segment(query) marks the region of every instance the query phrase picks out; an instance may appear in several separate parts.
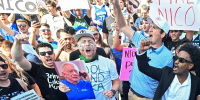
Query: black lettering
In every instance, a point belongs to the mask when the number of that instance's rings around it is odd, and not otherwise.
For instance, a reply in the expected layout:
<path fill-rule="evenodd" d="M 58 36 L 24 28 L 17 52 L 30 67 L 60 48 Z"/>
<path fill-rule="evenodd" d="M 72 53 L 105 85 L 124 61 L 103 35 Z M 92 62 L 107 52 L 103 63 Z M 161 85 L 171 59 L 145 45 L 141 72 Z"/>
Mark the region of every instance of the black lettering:
<path fill-rule="evenodd" d="M 1 0 L 0 7 L 4 8 L 2 9 L 5 10 L 3 2 L 3 0 Z"/>
<path fill-rule="evenodd" d="M 93 90 L 94 91 L 98 91 L 94 88 L 96 85 L 95 83 L 93 86 L 92 84 Z"/>
<path fill-rule="evenodd" d="M 91 76 L 91 84 L 93 79 L 95 82 L 97 82 L 97 74 L 96 76 L 92 75 Z"/>
<path fill-rule="evenodd" d="M 25 6 L 28 11 L 33 12 L 37 10 L 36 5 L 32 2 L 29 1 L 25 3 Z M 34 6 L 32 7 L 34 8 L 30 8 L 30 5 Z"/>
<path fill-rule="evenodd" d="M 125 51 L 125 57 L 129 57 L 129 51 Z"/>
<path fill-rule="evenodd" d="M 98 85 L 98 91 L 100 87 L 101 88 L 104 90 L 105 90 L 102 83 L 101 83 L 99 84 Z"/>
<path fill-rule="evenodd" d="M 103 82 L 105 78 L 104 79 L 104 74 L 103 76 L 100 72 L 98 75 L 98 82 Z M 100 74 L 102 76 L 102 80 L 100 80 Z"/>
<path fill-rule="evenodd" d="M 91 73 L 97 73 L 97 72 L 99 68 L 96 65 L 93 65 L 91 66 Z M 94 66 L 95 68 L 92 67 Z M 95 69 L 96 68 L 96 69 Z"/>
<path fill-rule="evenodd" d="M 26 12 L 26 10 L 22 10 L 18 7 L 18 3 L 21 2 L 23 2 L 23 0 L 19 0 L 17 1 L 16 1 L 15 5 L 18 10 L 22 12 Z"/>
<path fill-rule="evenodd" d="M 133 66 L 133 62 L 127 61 L 125 67 L 127 70 L 128 66 Z"/>
<path fill-rule="evenodd" d="M 15 10 L 11 8 L 9 0 L 7 0 L 8 8 L 5 9 L 8 10 Z"/>
<path fill-rule="evenodd" d="M 132 52 L 132 57 L 136 56 L 135 55 L 135 52 L 133 50 Z"/>

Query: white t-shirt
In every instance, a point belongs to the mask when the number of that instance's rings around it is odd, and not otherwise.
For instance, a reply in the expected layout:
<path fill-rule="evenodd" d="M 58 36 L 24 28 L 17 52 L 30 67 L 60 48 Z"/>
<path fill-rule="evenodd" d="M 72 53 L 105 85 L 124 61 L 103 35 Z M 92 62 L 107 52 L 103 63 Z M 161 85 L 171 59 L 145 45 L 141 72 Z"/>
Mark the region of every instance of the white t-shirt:
<path fill-rule="evenodd" d="M 112 80 L 114 80 L 118 78 L 118 75 L 114 64 L 111 59 L 105 58 L 103 57 L 98 55 L 98 60 L 92 61 L 94 62 L 86 63 L 85 62 L 86 66 L 86 71 L 88 72 L 90 79 L 90 80 L 92 84 L 93 90 L 95 94 L 96 99 L 99 100 L 116 100 L 114 96 L 113 97 L 113 98 L 108 99 L 102 92 L 106 91 L 107 90 L 111 90 L 112 86 Z"/>

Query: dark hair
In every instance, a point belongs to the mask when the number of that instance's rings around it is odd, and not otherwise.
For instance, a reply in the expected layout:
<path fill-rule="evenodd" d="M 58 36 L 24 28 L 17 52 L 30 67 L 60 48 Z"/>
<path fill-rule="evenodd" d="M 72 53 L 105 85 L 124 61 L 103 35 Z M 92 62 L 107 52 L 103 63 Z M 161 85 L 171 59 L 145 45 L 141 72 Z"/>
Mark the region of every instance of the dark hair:
<path fill-rule="evenodd" d="M 167 38 L 167 37 L 166 33 L 164 33 L 164 30 L 162 29 L 160 29 L 160 34 L 164 34 L 166 35 L 163 37 L 162 42 L 164 42 Z"/>
<path fill-rule="evenodd" d="M 5 39 L 1 34 L 0 37 L 0 41 L 4 41 Z"/>
<path fill-rule="evenodd" d="M 11 14 L 9 13 L 0 13 L 1 14 L 6 14 L 8 16 Z"/>
<path fill-rule="evenodd" d="M 99 38 L 99 40 L 98 41 L 100 45 L 102 48 L 109 47 L 111 47 L 103 42 L 100 32 L 99 34 L 98 32 Z"/>
<path fill-rule="evenodd" d="M 147 18 L 149 17 L 145 17 L 141 20 L 143 21 L 147 21 Z"/>
<path fill-rule="evenodd" d="M 176 49 L 181 45 L 185 44 L 186 43 L 191 43 L 191 41 L 189 39 L 185 38 L 184 38 L 180 40 L 176 43 L 175 49 Z"/>
<path fill-rule="evenodd" d="M 56 11 L 61 9 L 61 7 L 59 5 L 57 8 L 56 6 Z"/>
<path fill-rule="evenodd" d="M 141 3 L 137 0 L 134 0 L 138 3 L 138 8 L 140 4 Z"/>
<path fill-rule="evenodd" d="M 60 38 L 60 33 L 63 32 L 67 34 L 71 34 L 65 29 L 61 29 L 57 30 L 56 34 L 57 38 Z"/>
<path fill-rule="evenodd" d="M 46 27 L 50 28 L 49 24 L 43 23 L 39 24 L 42 26 L 46 26 Z"/>
<path fill-rule="evenodd" d="M 189 71 L 194 70 L 198 70 L 200 65 L 200 49 L 196 46 L 190 43 L 187 43 L 182 46 L 181 47 L 179 51 L 179 52 L 182 51 L 186 51 L 190 56 L 192 60 L 192 62 L 194 65 L 192 69 Z"/>
<path fill-rule="evenodd" d="M 48 43 L 39 43 L 35 48 L 36 51 L 39 56 L 39 48 L 42 47 L 47 47 L 51 49 L 53 52 L 53 47 Z"/>
<path fill-rule="evenodd" d="M 46 5 L 50 4 L 52 7 L 56 7 L 56 6 L 55 2 L 51 1 L 52 0 L 47 0 L 46 3 Z"/>

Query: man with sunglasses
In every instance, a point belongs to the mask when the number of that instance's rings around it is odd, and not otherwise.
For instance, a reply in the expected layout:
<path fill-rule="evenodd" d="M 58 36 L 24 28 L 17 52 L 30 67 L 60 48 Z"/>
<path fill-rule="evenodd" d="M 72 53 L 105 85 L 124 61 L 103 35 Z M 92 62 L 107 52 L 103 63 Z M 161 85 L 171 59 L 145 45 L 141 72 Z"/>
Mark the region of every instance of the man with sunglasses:
<path fill-rule="evenodd" d="M 51 36 L 52 36 L 52 33 L 49 25 L 45 23 L 40 23 L 42 24 L 36 23 L 32 23 L 32 31 L 30 36 L 30 40 L 29 40 L 31 45 L 34 47 L 35 47 L 39 44 L 37 43 L 47 43 L 52 44 L 50 45 L 54 48 L 52 49 L 57 49 L 58 48 L 57 44 L 59 44 L 57 42 L 53 40 Z M 43 39 L 39 40 L 36 40 L 35 36 L 36 38 L 36 32 L 39 30 L 40 33 Z M 41 27 L 39 28 L 37 27 L 39 26 L 41 25 Z"/>
<path fill-rule="evenodd" d="M 152 66 L 154 66 L 158 68 L 162 68 L 166 66 L 172 67 L 173 65 L 173 61 L 172 57 L 173 57 L 172 53 L 164 46 L 163 41 L 165 40 L 166 34 L 169 30 L 169 25 L 165 18 L 161 16 L 159 16 L 155 18 L 147 18 L 148 22 L 150 22 L 151 26 L 149 30 L 149 37 L 148 37 L 152 42 L 152 48 L 150 48 L 147 52 L 149 58 L 149 62 L 148 63 Z M 158 81 L 155 80 L 150 77 L 147 76 L 139 71 L 138 68 L 137 59 L 134 59 L 134 61 L 132 69 L 130 76 L 129 82 L 131 83 L 129 94 L 129 100 L 133 100 L 134 99 L 139 100 L 137 99 L 146 100 L 144 99 L 150 100 L 153 98 L 155 91 L 158 85 Z M 126 24 L 122 13 L 118 2 L 120 1 L 116 0 L 111 0 L 113 3 L 114 7 L 115 19 L 120 30 L 121 31 L 128 37 L 132 39 L 132 43 L 137 47 L 135 48 L 139 48 L 140 44 L 140 41 L 144 39 L 148 39 L 145 36 L 133 30 L 128 26 Z"/>
<path fill-rule="evenodd" d="M 178 55 L 173 68 L 171 68 L 167 66 L 161 69 L 153 67 L 154 66 L 149 65 L 148 60 L 147 53 L 146 51 L 151 48 L 151 43 L 153 43 L 149 40 L 142 40 L 140 44 L 140 48 L 137 51 L 136 56 L 138 64 L 138 67 L 141 72 L 158 81 L 159 81 L 159 84 L 157 88 L 153 99 L 156 100 L 196 100 L 200 95 L 200 79 L 196 76 L 189 72 L 194 71 L 199 69 L 200 62 L 200 50 L 195 46 L 190 43 L 184 44 L 180 49 L 178 53 Z"/>
<path fill-rule="evenodd" d="M 13 97 L 24 93 L 24 92 L 28 91 L 28 90 L 25 84 L 22 80 L 18 79 L 16 79 L 8 78 L 9 74 L 8 64 L 6 64 L 6 62 L 0 55 L 0 100 L 9 100 Z"/>
<path fill-rule="evenodd" d="M 136 19 L 139 18 L 136 12 L 137 12 L 138 6 L 139 8 L 140 2 L 137 0 L 128 0 L 127 7 L 128 8 L 126 8 L 128 13 L 133 17 L 134 21 L 135 24 Z"/>
<path fill-rule="evenodd" d="M 19 34 L 15 36 L 15 41 L 12 48 L 11 53 L 13 59 L 18 63 L 21 68 L 34 78 L 36 82 L 41 90 L 41 93 L 43 97 L 47 100 L 68 100 L 67 95 L 66 97 L 65 93 L 60 92 L 59 87 L 58 87 L 60 82 L 59 78 L 56 72 L 53 64 L 55 55 L 53 52 L 53 47 L 48 43 L 39 43 L 35 48 L 36 52 L 38 53 L 38 57 L 40 58 L 43 63 L 38 63 L 30 62 L 23 56 L 23 52 L 21 46 L 21 44 L 29 42 L 28 41 L 28 37 L 27 35 Z"/>

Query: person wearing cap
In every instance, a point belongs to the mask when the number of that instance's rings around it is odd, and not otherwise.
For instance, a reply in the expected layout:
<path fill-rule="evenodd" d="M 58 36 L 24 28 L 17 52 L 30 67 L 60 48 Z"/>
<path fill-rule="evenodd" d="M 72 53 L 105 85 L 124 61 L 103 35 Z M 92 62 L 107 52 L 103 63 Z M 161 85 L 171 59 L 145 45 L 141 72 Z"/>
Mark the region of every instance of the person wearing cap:
<path fill-rule="evenodd" d="M 8 78 L 9 76 L 9 71 L 8 67 L 9 65 L 6 59 L 3 59 L 0 55 L 0 100 L 9 100 L 13 97 L 24 93 L 24 92 L 28 91 L 28 90 L 25 84 L 22 80 L 15 78 L 17 79 L 13 78 Z"/>
<path fill-rule="evenodd" d="M 116 100 L 114 96 L 120 85 L 120 83 L 116 69 L 114 63 L 109 59 L 101 56 L 96 53 L 97 45 L 96 47 L 95 39 L 92 32 L 88 30 L 82 29 L 83 30 L 79 30 L 74 37 L 78 43 L 78 46 L 79 50 L 81 53 L 79 60 L 83 60 L 85 61 L 86 69 L 88 69 L 87 72 L 89 74 L 90 80 L 92 84 L 95 96 L 97 100 Z M 64 92 L 66 91 L 61 91 Z M 64 88 L 63 90 L 65 90 Z"/>
<path fill-rule="evenodd" d="M 73 15 L 71 11 L 70 13 L 70 10 L 68 10 L 64 12 L 67 16 L 67 17 L 72 24 L 73 26 L 73 28 L 78 28 L 76 27 L 80 26 L 88 28 L 90 26 L 91 12 L 91 7 L 90 0 L 87 0 L 87 1 L 89 5 L 89 9 L 86 9 L 86 13 L 87 12 L 85 16 L 83 18 L 83 13 L 82 9 L 75 9 L 73 10 L 76 16 Z"/>
<path fill-rule="evenodd" d="M 182 46 L 181 47 L 176 58 L 175 63 L 173 68 L 166 66 L 164 68 L 160 69 L 150 65 L 148 62 L 147 54 L 147 50 L 150 49 L 151 42 L 150 41 L 142 40 L 140 46 L 140 47 L 137 51 L 136 56 L 138 64 L 138 67 L 141 72 L 158 81 L 159 81 L 159 84 L 154 95 L 153 100 L 196 100 L 198 99 L 196 98 L 200 96 L 200 80 L 197 76 L 193 75 L 190 71 L 194 71 L 199 69 L 200 61 L 199 63 L 200 57 L 200 50 L 195 46 L 190 43 L 187 43 Z"/>
<path fill-rule="evenodd" d="M 127 37 L 132 38 L 132 43 L 137 47 L 135 48 L 139 48 L 140 45 L 140 41 L 144 39 L 148 39 L 152 42 L 151 47 L 151 48 L 147 50 L 147 55 L 149 59 L 149 62 L 148 62 L 151 66 L 155 66 L 157 68 L 162 68 L 166 66 L 172 67 L 173 65 L 173 61 L 172 57 L 173 57 L 172 53 L 165 47 L 163 43 L 166 37 L 166 33 L 168 33 L 169 29 L 169 25 L 165 18 L 159 16 L 155 18 L 148 18 L 147 21 L 150 22 L 151 26 L 149 30 L 149 36 L 148 38 L 137 32 L 136 32 L 126 25 L 125 21 L 118 2 L 120 1 L 118 0 L 111 0 L 113 3 L 114 7 L 115 19 L 119 28 Z M 131 84 L 129 94 L 129 100 L 138 99 L 145 100 L 151 100 L 153 97 L 155 93 L 155 91 L 158 85 L 158 81 L 149 77 L 141 72 L 140 72 L 138 68 L 137 59 L 135 58 L 134 60 L 133 67 L 131 72 L 129 81 Z"/>
<path fill-rule="evenodd" d="M 56 33 L 58 40 L 59 38 L 58 43 L 58 47 L 55 51 L 55 60 L 58 61 L 67 61 L 69 60 L 69 56 L 71 52 L 77 50 L 77 49 L 76 47 L 72 47 L 72 40 L 73 36 L 69 33 L 70 32 L 64 29 L 59 29 Z"/>

